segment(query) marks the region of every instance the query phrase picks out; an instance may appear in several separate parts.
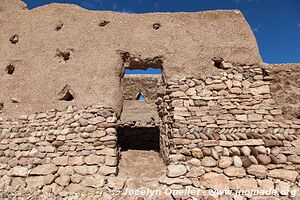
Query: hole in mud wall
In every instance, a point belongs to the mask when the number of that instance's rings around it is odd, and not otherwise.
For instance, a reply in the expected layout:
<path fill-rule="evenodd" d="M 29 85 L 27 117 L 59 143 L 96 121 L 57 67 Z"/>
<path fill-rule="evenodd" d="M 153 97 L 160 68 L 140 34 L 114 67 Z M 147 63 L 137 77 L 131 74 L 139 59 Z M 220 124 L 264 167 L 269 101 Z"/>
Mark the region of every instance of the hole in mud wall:
<path fill-rule="evenodd" d="M 56 31 L 58 31 L 62 29 L 63 25 L 63 24 L 64 23 L 60 22 L 56 25 L 55 30 Z"/>
<path fill-rule="evenodd" d="M 10 64 L 11 65 L 9 65 L 5 68 L 5 72 L 10 75 L 12 75 L 14 73 L 15 69 L 15 67 L 14 66 Z"/>
<path fill-rule="evenodd" d="M 121 58 L 123 61 L 123 66 L 125 69 L 136 70 L 146 70 L 150 68 L 156 69 L 160 69 L 160 72 L 163 68 L 163 58 L 162 56 L 158 56 L 149 58 L 141 58 L 141 56 L 140 55 L 136 56 L 137 55 L 132 55 L 128 52 L 121 51 L 117 52 L 120 54 Z"/>
<path fill-rule="evenodd" d="M 64 59 L 62 60 L 66 62 L 70 59 L 71 53 L 72 51 L 73 53 L 74 49 L 67 49 L 66 51 L 62 51 L 58 49 L 57 49 L 55 57 L 60 57 L 58 58 Z M 61 62 L 60 60 L 59 62 Z"/>
<path fill-rule="evenodd" d="M 63 89 L 62 89 L 58 95 L 58 99 L 64 101 L 70 101 L 74 100 L 74 93 L 70 86 L 69 85 L 65 85 Z"/>
<path fill-rule="evenodd" d="M 154 23 L 153 25 L 153 29 L 158 30 L 161 26 L 161 24 L 159 23 Z"/>
<path fill-rule="evenodd" d="M 109 21 L 104 20 L 100 22 L 99 25 L 101 27 L 103 27 L 109 24 L 111 22 Z"/>
<path fill-rule="evenodd" d="M 144 101 L 145 100 L 145 96 L 141 93 L 139 92 L 136 96 L 135 100 Z"/>
<path fill-rule="evenodd" d="M 222 64 L 223 59 L 219 57 L 215 57 L 211 60 L 214 62 L 214 66 L 219 69 L 222 69 L 221 62 Z"/>
<path fill-rule="evenodd" d="M 269 76 L 269 73 L 266 69 L 262 68 L 262 72 L 264 77 Z"/>
<path fill-rule="evenodd" d="M 3 112 L 4 104 L 3 102 L 0 102 L 0 113 L 2 113 Z"/>
<path fill-rule="evenodd" d="M 16 44 L 19 40 L 19 36 L 18 35 L 14 35 L 9 38 L 11 39 L 9 39 L 12 44 Z"/>
<path fill-rule="evenodd" d="M 159 152 L 160 149 L 159 144 L 159 138 L 160 132 L 158 127 L 133 127 L 135 128 L 129 127 L 120 127 L 117 129 L 118 137 L 118 142 L 119 146 L 121 149 L 121 151 L 132 150 L 141 150 L 154 151 Z"/>

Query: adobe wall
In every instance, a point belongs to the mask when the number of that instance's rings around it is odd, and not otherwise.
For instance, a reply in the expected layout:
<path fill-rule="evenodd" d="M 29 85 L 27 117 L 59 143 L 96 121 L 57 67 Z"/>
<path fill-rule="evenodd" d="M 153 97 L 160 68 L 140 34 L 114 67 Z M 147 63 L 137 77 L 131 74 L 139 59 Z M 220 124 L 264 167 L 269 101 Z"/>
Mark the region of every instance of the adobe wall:
<path fill-rule="evenodd" d="M 27 11 L 24 4 L 19 1 L 4 0 L 0 7 L 0 26 L 6 29 L 0 29 L 0 82 L 0 176 L 0 189 L 19 186 L 34 187 L 64 196 L 67 192 L 89 191 L 93 193 L 105 189 L 112 199 L 126 187 L 126 181 L 117 176 L 119 153 L 116 128 L 124 126 L 133 127 L 159 127 L 161 156 L 166 163 L 166 174 L 157 180 L 157 186 L 176 190 L 188 188 L 204 190 L 229 188 L 234 190 L 245 189 L 283 189 L 298 190 L 299 196 L 300 125 L 298 109 L 299 83 L 297 79 L 299 64 L 283 65 L 262 65 L 256 42 L 251 29 L 239 11 L 212 11 L 193 13 L 174 13 L 134 14 L 88 11 L 73 5 L 52 4 Z M 124 76 L 125 68 L 133 69 L 150 67 L 163 69 L 162 83 L 154 77 Z M 150 102 L 132 102 L 133 94 L 143 89 Z M 292 194 L 279 193 L 274 197 L 279 199 L 294 198 Z M 65 102 L 60 96 L 71 96 L 75 99 Z M 246 196 L 251 199 L 260 199 L 260 197 Z M 148 90 L 144 87 L 156 87 Z M 222 198 L 216 195 L 214 199 Z M 224 199 L 234 199 L 228 196 Z"/>
<path fill-rule="evenodd" d="M 271 64 L 267 65 L 267 73 L 269 73 L 271 79 L 270 90 L 274 99 L 278 105 L 283 111 L 284 116 L 289 119 L 293 119 L 297 118 L 300 119 L 300 78 L 299 80 L 300 74 L 300 63 L 295 63 L 293 64 Z"/>
<path fill-rule="evenodd" d="M 157 99 L 157 84 L 161 84 L 162 80 L 160 79 L 162 79 L 161 75 L 147 75 L 133 74 L 129 74 L 131 75 L 126 75 L 122 78 L 121 82 L 123 95 L 124 100 L 137 100 L 137 94 L 141 93 L 145 98 L 145 101 L 151 100 L 154 101 Z"/>
<path fill-rule="evenodd" d="M 122 99 L 120 83 L 120 79 L 123 75 L 125 67 L 133 67 L 133 65 L 126 66 L 128 59 L 141 64 L 150 63 L 156 66 L 162 61 L 164 77 L 169 80 L 173 78 L 191 75 L 200 77 L 211 74 L 219 74 L 218 69 L 212 69 L 214 57 L 219 57 L 226 61 L 239 65 L 246 64 L 253 65 L 261 62 L 255 38 L 249 26 L 240 11 L 234 10 L 227 11 L 223 10 L 191 13 L 170 13 L 136 14 L 117 13 L 106 11 L 89 11 L 74 5 L 60 4 L 52 4 L 29 10 L 24 9 L 24 4 L 17 1 L 3 0 L 0 15 L 0 27 L 6 27 L 0 30 L 0 69 L 1 90 L 0 97 L 3 107 L 2 116 L 12 118 L 16 117 L 21 113 L 29 114 L 37 112 L 42 112 L 55 108 L 60 110 L 70 103 L 59 100 L 58 95 L 65 85 L 70 85 L 76 99 L 71 103 L 82 108 L 96 103 L 112 107 L 119 115 L 122 107 Z M 10 64 L 16 68 L 10 76 L 5 70 Z"/>

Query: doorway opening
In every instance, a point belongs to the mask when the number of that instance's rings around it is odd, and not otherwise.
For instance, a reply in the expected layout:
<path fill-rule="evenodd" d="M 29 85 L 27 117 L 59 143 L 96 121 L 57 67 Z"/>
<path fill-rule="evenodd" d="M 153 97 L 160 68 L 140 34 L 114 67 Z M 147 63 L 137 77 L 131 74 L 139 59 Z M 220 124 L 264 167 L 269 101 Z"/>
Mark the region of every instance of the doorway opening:
<path fill-rule="evenodd" d="M 118 166 L 118 177 L 126 177 L 126 185 L 130 188 L 137 189 L 143 186 L 151 188 L 155 183 L 157 179 L 164 175 L 165 171 L 165 166 L 163 160 L 160 156 L 160 132 L 158 127 L 124 127 L 120 127 L 117 129 L 118 137 L 118 143 L 120 150 L 120 158 Z M 149 180 L 146 184 L 144 180 Z"/>
<path fill-rule="evenodd" d="M 121 127 L 117 129 L 118 135 L 118 141 L 121 151 L 134 150 L 139 150 L 152 151 L 159 152 L 160 148 L 159 141 L 160 134 L 159 133 L 159 128 L 155 127 L 133 127 L 135 128 L 129 127 Z"/>

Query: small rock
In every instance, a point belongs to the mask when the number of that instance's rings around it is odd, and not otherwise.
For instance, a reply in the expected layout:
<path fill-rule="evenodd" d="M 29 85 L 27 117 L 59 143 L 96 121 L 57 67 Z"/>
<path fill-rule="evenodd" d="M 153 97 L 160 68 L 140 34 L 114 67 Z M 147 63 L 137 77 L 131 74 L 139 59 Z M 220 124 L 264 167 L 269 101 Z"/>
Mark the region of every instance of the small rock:
<path fill-rule="evenodd" d="M 14 187 L 26 187 L 26 183 L 25 182 L 21 177 L 17 177 L 17 178 L 12 179 L 11 186 Z"/>
<path fill-rule="evenodd" d="M 278 181 L 280 182 L 276 183 L 276 187 L 275 188 L 279 193 L 280 195 L 287 196 L 289 195 L 290 188 L 290 184 L 282 181 Z"/>
<path fill-rule="evenodd" d="M 210 173 L 204 173 L 206 174 L 202 175 L 200 179 L 199 179 L 202 186 L 206 187 L 204 188 L 217 189 L 228 189 L 229 187 L 230 182 L 228 178 L 223 174 L 219 174 L 212 172 L 208 172 Z"/>
<path fill-rule="evenodd" d="M 242 151 L 243 155 L 248 156 L 250 156 L 251 152 L 251 150 L 248 146 L 244 146 L 241 148 L 241 153 Z"/>
<path fill-rule="evenodd" d="M 187 170 L 185 166 L 180 164 L 178 165 L 170 164 L 172 165 L 168 165 L 167 170 L 167 176 L 172 178 L 181 176 L 187 173 Z"/>
<path fill-rule="evenodd" d="M 110 188 L 118 190 L 122 190 L 123 189 L 125 184 L 125 180 L 121 179 L 123 178 L 115 177 L 108 177 L 107 180 L 107 186 Z"/>
<path fill-rule="evenodd" d="M 249 114 L 248 116 L 248 120 L 251 122 L 255 122 L 263 120 L 262 119 L 262 115 L 260 114 L 252 113 L 254 114 Z"/>
<path fill-rule="evenodd" d="M 247 173 L 251 175 L 255 175 L 253 176 L 260 178 L 265 178 L 267 174 L 267 167 L 266 167 L 262 165 L 252 165 L 248 168 L 247 169 Z"/>
<path fill-rule="evenodd" d="M 44 165 L 39 165 L 31 170 L 30 173 L 30 175 L 42 175 L 53 174 L 58 171 L 58 167 L 57 167 L 53 164 L 42 164 Z"/>
<path fill-rule="evenodd" d="M 225 168 L 226 168 L 232 165 L 233 163 L 233 161 L 231 157 L 226 157 L 222 156 L 219 161 L 218 164 L 219 167 L 224 169 Z"/>
<path fill-rule="evenodd" d="M 240 154 L 240 150 L 236 147 L 232 147 L 228 150 L 230 151 L 230 155 L 233 156 L 239 156 Z"/>
<path fill-rule="evenodd" d="M 52 163 L 59 166 L 66 166 L 68 163 L 68 156 L 64 156 L 60 157 L 56 157 L 52 159 Z"/>
<path fill-rule="evenodd" d="M 268 190 L 272 190 L 274 189 L 274 185 L 273 181 L 272 181 L 268 179 L 264 179 L 260 180 L 258 179 L 257 181 L 260 189 Z"/>
<path fill-rule="evenodd" d="M 69 183 L 71 179 L 69 175 L 61 175 L 61 176 L 55 179 L 55 183 L 56 183 L 61 186 L 67 186 Z"/>
<path fill-rule="evenodd" d="M 281 169 L 273 169 L 268 172 L 268 176 L 274 178 L 276 178 L 282 180 L 288 180 L 292 182 L 294 182 L 296 179 L 298 175 L 298 172 L 289 170 Z"/>
<path fill-rule="evenodd" d="M 287 157 L 283 154 L 279 154 L 278 157 L 279 163 L 283 164 L 287 162 Z"/>
<path fill-rule="evenodd" d="M 246 174 L 246 173 L 244 169 L 245 168 L 239 167 L 231 166 L 225 169 L 224 170 L 224 174 L 230 177 L 238 177 L 240 178 L 245 176 Z"/>
<path fill-rule="evenodd" d="M 117 168 L 115 167 L 103 166 L 102 165 L 99 169 L 98 173 L 105 176 L 113 174 L 114 175 L 116 175 L 117 171 Z"/>
<path fill-rule="evenodd" d="M 271 160 L 271 163 L 274 164 L 279 164 L 280 163 L 278 158 L 271 154 L 269 156 Z"/>
<path fill-rule="evenodd" d="M 192 153 L 193 157 L 200 159 L 203 158 L 204 155 L 203 154 L 202 150 L 197 148 L 196 148 L 192 150 Z"/>
<path fill-rule="evenodd" d="M 98 174 L 96 174 L 92 176 L 88 176 L 84 177 L 81 183 L 83 185 L 87 187 L 100 188 L 104 186 L 105 179 L 104 178 L 104 177 Z"/>
<path fill-rule="evenodd" d="M 271 158 L 268 156 L 263 154 L 259 154 L 256 159 L 257 159 L 258 163 L 262 164 L 263 165 L 269 165 L 267 164 L 271 163 Z"/>
<path fill-rule="evenodd" d="M 287 159 L 288 161 L 293 163 L 294 164 L 300 164 L 300 156 L 298 155 L 291 155 L 287 157 Z"/>
<path fill-rule="evenodd" d="M 100 165 L 100 164 L 105 162 L 105 157 L 103 156 L 99 156 L 91 154 L 91 155 L 88 156 L 84 158 L 84 160 L 85 164 L 90 165 Z"/>
<path fill-rule="evenodd" d="M 234 166 L 238 167 L 242 167 L 243 164 L 241 159 L 239 159 L 241 158 L 237 156 L 233 156 L 233 160 Z"/>
<path fill-rule="evenodd" d="M 206 167 L 212 167 L 217 166 L 217 164 L 216 160 L 215 160 L 211 157 L 206 156 L 206 158 L 205 156 L 202 160 L 202 165 Z"/>
<path fill-rule="evenodd" d="M 259 146 L 255 147 L 255 148 L 259 154 L 266 154 L 267 152 L 265 147 L 263 146 Z"/>
<path fill-rule="evenodd" d="M 241 179 L 236 179 L 231 181 L 230 184 L 230 189 L 237 190 L 248 190 L 255 189 L 253 190 L 257 189 L 258 186 L 256 180 L 253 178 L 243 178 Z"/>
<path fill-rule="evenodd" d="M 75 172 L 82 175 L 90 175 L 94 174 L 98 171 L 98 167 L 96 166 L 89 166 L 83 165 L 81 166 L 75 166 L 74 169 Z"/>
<path fill-rule="evenodd" d="M 84 163 L 83 158 L 82 156 L 77 156 L 73 157 L 69 157 L 68 161 L 68 165 L 72 166 L 77 165 L 82 165 Z"/>
<path fill-rule="evenodd" d="M 10 170 L 8 173 L 9 177 L 10 176 L 26 177 L 27 176 L 29 172 L 28 168 L 19 166 L 16 166 L 11 169 Z"/>

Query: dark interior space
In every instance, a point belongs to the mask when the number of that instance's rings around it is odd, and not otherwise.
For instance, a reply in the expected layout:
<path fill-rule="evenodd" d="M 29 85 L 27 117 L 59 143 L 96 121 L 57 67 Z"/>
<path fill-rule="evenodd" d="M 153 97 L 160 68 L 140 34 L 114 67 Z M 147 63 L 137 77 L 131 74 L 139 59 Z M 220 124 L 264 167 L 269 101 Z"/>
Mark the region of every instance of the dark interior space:
<path fill-rule="evenodd" d="M 157 127 L 134 127 L 136 128 L 128 127 L 120 127 L 117 129 L 118 135 L 118 143 L 121 149 L 121 151 L 132 150 L 146 150 L 151 151 L 151 150 L 159 152 L 159 128 Z"/>

